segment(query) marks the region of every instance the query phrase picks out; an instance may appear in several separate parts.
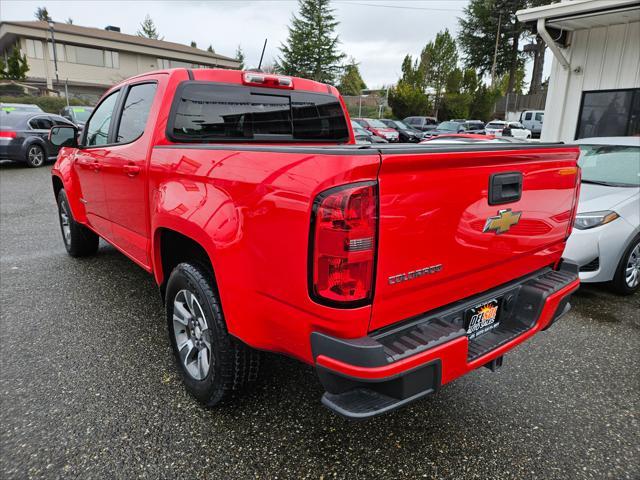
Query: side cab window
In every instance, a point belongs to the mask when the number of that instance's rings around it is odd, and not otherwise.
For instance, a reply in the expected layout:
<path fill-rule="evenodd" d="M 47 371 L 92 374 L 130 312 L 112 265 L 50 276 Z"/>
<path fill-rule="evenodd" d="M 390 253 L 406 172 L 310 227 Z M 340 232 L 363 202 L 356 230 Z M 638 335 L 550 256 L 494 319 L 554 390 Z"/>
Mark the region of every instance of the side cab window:
<path fill-rule="evenodd" d="M 85 127 L 84 146 L 89 147 L 104 145 L 109 142 L 109 133 L 113 116 L 119 95 L 120 91 L 115 91 L 108 96 L 97 106 Z"/>

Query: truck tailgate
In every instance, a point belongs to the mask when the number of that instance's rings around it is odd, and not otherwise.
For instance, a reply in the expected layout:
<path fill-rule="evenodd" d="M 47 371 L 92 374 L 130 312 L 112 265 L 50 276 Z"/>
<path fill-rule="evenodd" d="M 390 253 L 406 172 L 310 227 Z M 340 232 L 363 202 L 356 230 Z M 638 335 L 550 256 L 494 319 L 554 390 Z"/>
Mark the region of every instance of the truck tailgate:
<path fill-rule="evenodd" d="M 503 147 L 453 145 L 449 150 L 439 148 L 381 149 L 382 160 L 379 175 L 380 216 L 376 282 L 370 330 L 376 330 L 486 290 L 550 265 L 561 257 L 575 205 L 578 174 L 576 164 L 579 152 L 575 147 L 522 145 Z M 502 179 L 506 179 L 503 195 L 490 206 L 489 193 L 499 191 Z M 521 178 L 521 199 L 507 200 L 517 187 L 517 178 Z M 497 179 L 491 188 L 489 183 L 495 174 Z"/>

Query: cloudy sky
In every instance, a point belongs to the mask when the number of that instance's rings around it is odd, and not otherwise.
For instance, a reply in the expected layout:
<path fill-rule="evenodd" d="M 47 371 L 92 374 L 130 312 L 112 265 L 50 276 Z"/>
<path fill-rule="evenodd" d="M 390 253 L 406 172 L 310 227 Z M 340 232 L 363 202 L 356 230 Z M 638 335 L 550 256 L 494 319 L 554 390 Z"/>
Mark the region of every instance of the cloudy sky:
<path fill-rule="evenodd" d="M 64 21 L 70 16 L 77 25 L 102 28 L 109 24 L 119 26 L 124 33 L 135 34 L 146 14 L 150 14 L 165 40 L 187 44 L 194 40 L 201 49 L 211 44 L 217 53 L 233 57 L 238 44 L 242 45 L 248 66 L 257 66 L 264 38 L 268 38 L 266 62 L 271 63 L 279 54 L 278 47 L 287 37 L 287 27 L 293 14 L 297 9 L 297 0 L 222 0 L 200 1 L 60 1 L 45 0 L 33 1 L 0 0 L 0 17 L 4 20 L 32 20 L 37 6 L 45 6 L 55 21 Z M 364 79 L 370 88 L 394 83 L 400 75 L 401 60 L 408 53 L 415 55 L 442 29 L 448 28 L 453 32 L 457 32 L 457 19 L 461 14 L 468 0 L 332 0 L 336 16 L 340 23 L 338 30 L 342 51 L 358 61 Z"/>

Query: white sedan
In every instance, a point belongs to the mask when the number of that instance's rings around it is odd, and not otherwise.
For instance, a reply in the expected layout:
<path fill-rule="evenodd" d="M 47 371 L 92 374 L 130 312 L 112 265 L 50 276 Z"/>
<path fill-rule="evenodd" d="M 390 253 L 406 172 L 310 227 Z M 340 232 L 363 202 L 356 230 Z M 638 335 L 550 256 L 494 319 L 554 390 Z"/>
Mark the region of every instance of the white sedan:
<path fill-rule="evenodd" d="M 582 170 L 582 180 L 578 211 L 573 231 L 567 243 L 563 257 L 579 264 L 581 282 L 609 282 L 615 291 L 622 294 L 632 294 L 640 288 L 640 137 L 603 137 L 582 139 L 577 142 L 582 152 L 579 162 Z"/>
<path fill-rule="evenodd" d="M 532 136 L 532 132 L 519 122 L 508 122 L 500 120 L 493 120 L 485 126 L 486 135 L 503 136 L 509 136 L 520 139 L 530 139 Z"/>

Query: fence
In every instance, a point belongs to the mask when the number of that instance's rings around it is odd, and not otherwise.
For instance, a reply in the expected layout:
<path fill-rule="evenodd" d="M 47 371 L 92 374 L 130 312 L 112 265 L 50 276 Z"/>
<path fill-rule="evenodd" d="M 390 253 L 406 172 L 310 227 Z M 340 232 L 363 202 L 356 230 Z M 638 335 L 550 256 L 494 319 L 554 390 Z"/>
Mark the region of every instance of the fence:
<path fill-rule="evenodd" d="M 526 95 L 508 94 L 503 97 L 499 98 L 495 105 L 494 114 L 495 118 L 505 118 L 508 112 L 518 112 L 526 110 L 544 110 L 545 108 L 547 92 L 545 91 L 540 93 Z"/>

